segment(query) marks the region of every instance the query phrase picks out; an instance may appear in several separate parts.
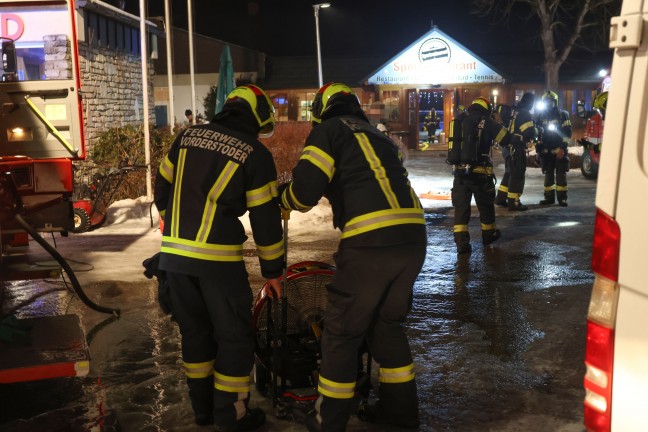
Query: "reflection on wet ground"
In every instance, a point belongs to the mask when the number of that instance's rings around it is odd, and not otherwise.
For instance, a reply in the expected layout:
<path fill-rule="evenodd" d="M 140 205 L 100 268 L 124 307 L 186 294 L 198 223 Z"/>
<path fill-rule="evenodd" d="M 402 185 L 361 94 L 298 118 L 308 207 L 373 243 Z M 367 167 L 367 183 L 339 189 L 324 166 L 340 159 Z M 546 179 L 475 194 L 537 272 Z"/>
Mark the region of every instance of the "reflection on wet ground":
<path fill-rule="evenodd" d="M 427 258 L 416 285 L 408 330 L 415 359 L 423 431 L 582 431 L 582 354 L 584 343 L 584 318 L 592 277 L 589 271 L 589 251 L 593 219 L 592 205 L 561 212 L 549 210 L 497 218 L 504 235 L 495 245 L 482 247 L 478 220 L 473 218 L 470 227 L 474 253 L 457 257 L 452 237 L 452 210 L 445 204 L 426 213 L 429 241 Z M 0 386 L 0 431 L 187 431 L 210 430 L 194 426 L 181 366 L 178 328 L 156 308 L 154 284 L 100 282 L 91 290 L 102 300 L 118 302 L 123 312 L 118 320 L 86 310 L 57 280 L 31 286 L 7 284 L 2 292 L 13 305 L 40 291 L 53 288 L 64 289 L 39 298 L 29 310 L 35 314 L 79 313 L 85 321 L 92 359 L 90 375 L 81 379 L 62 379 Z M 265 431 L 304 431 L 303 425 L 274 418 L 270 402 L 255 393 L 252 400 L 269 412 Z M 349 431 L 387 431 L 395 429 L 382 429 L 352 419 Z"/>

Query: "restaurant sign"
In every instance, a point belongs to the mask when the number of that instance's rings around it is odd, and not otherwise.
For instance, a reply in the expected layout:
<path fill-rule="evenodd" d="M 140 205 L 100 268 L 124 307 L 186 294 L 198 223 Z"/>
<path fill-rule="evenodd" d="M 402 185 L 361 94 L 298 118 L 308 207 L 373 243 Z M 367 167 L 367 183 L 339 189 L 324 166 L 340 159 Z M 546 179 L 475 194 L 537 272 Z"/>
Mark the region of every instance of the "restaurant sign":
<path fill-rule="evenodd" d="M 369 84 L 408 84 L 419 85 L 489 83 L 497 83 L 505 81 L 501 75 L 461 45 L 435 27 L 430 31 L 375 72 L 367 80 Z"/>

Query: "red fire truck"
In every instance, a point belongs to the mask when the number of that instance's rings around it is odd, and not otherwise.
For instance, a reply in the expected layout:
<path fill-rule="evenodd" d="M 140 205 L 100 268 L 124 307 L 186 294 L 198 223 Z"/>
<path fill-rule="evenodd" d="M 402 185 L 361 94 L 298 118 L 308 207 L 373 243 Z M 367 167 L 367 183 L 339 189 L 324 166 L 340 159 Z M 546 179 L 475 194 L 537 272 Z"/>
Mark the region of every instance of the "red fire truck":
<path fill-rule="evenodd" d="M 115 313 L 119 312 L 96 305 L 86 297 L 69 265 L 39 234 L 43 232 L 66 232 L 73 228 L 73 162 L 85 159 L 86 154 L 74 0 L 0 1 L 0 40 L 2 44 L 2 65 L 0 87 L 0 249 L 0 281 L 48 278 L 52 276 L 52 267 L 44 269 L 30 264 L 29 236 L 52 255 L 67 275 L 80 298 L 90 307 L 102 312 Z M 4 316 L 0 323 L 6 330 L 29 331 L 29 343 L 23 345 L 0 340 L 0 383 L 16 382 L 66 376 L 83 376 L 89 372 L 88 349 L 78 317 L 73 315 L 21 318 Z"/>

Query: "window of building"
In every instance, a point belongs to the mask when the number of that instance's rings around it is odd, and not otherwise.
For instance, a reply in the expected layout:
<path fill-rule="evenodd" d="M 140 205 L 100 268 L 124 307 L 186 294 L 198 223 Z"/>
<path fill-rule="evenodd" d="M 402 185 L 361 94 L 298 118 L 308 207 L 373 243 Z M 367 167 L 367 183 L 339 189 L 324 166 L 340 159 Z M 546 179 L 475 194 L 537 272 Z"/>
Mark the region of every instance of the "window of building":
<path fill-rule="evenodd" d="M 138 56 L 140 55 L 140 33 L 139 29 L 98 14 L 90 11 L 85 11 L 86 17 L 86 26 L 85 31 L 86 39 L 91 47 L 101 47 L 108 48 Z"/>
<path fill-rule="evenodd" d="M 269 96 L 275 108 L 275 117 L 277 121 L 288 121 L 288 96 L 284 92 L 280 94 L 270 94 Z"/>
<path fill-rule="evenodd" d="M 380 99 L 384 105 L 384 109 L 383 114 L 381 117 L 390 121 L 396 121 L 400 120 L 399 106 L 400 100 L 400 90 L 389 90 L 387 91 L 382 91 Z"/>
<path fill-rule="evenodd" d="M 301 93 L 296 93 L 297 107 L 298 105 L 297 120 L 300 121 L 305 121 L 310 122 L 312 118 L 312 114 L 311 109 L 312 101 L 315 96 L 315 92 L 305 92 Z"/>

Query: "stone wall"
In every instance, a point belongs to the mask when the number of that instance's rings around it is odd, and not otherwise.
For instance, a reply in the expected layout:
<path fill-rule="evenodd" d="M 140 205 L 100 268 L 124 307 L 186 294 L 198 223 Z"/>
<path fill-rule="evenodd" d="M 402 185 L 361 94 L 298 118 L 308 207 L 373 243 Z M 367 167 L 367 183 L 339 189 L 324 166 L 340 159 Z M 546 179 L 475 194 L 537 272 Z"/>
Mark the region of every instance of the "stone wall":
<path fill-rule="evenodd" d="M 46 78 L 50 80 L 65 79 L 72 79 L 71 44 L 66 34 L 60 35 L 48 35 L 43 37 L 44 43 L 45 58 L 44 65 L 44 71 Z"/>
<path fill-rule="evenodd" d="M 141 72 L 141 58 L 128 54 L 101 47 L 91 47 L 85 44 L 79 44 L 80 56 L 80 65 L 85 124 L 85 131 L 87 142 L 87 150 L 90 155 L 93 144 L 101 133 L 110 128 L 123 126 L 129 124 L 137 125 L 142 123 L 143 95 Z M 153 66 L 149 60 L 149 123 L 154 122 Z"/>

